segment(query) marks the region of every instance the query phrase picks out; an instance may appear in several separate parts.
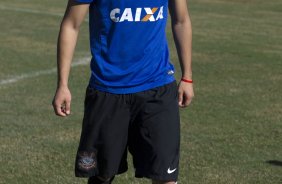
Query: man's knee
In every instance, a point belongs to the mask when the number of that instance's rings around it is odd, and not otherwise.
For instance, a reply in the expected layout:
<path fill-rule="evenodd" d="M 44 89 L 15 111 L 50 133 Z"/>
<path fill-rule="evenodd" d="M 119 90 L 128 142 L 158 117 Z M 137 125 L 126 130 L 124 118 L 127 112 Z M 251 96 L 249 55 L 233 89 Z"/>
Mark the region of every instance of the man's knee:
<path fill-rule="evenodd" d="M 106 178 L 98 176 L 93 176 L 88 179 L 88 184 L 111 184 L 111 183 L 113 180 L 115 176 L 114 176 L 110 178 Z"/>
<path fill-rule="evenodd" d="M 173 181 L 164 181 L 156 180 L 152 180 L 152 184 L 177 184 L 177 182 Z"/>

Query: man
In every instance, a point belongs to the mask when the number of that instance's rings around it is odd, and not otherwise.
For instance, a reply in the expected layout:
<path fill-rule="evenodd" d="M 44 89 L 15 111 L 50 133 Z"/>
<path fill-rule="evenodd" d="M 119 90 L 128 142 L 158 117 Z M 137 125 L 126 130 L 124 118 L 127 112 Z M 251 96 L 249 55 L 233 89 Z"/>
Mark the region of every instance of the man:
<path fill-rule="evenodd" d="M 136 1 L 126 0 L 69 0 L 66 12 L 61 25 L 58 42 L 58 84 L 53 104 L 56 115 L 64 117 L 70 115 L 71 94 L 68 88 L 68 80 L 71 63 L 80 27 L 89 9 L 90 41 L 92 57 L 91 64 L 91 78 L 86 91 L 85 108 L 82 131 L 75 164 L 75 173 L 77 177 L 88 177 L 88 184 L 110 184 L 116 174 L 121 174 L 127 170 L 127 149 L 132 154 L 136 177 L 144 177 L 152 179 L 152 184 L 173 184 L 177 183 L 179 159 L 180 132 L 179 107 L 188 107 L 194 95 L 192 81 L 191 54 L 192 30 L 186 0 L 140 0 Z M 174 77 L 174 68 L 169 59 L 169 54 L 165 30 L 169 12 L 171 16 L 173 34 L 182 71 L 182 80 L 177 84 Z"/>

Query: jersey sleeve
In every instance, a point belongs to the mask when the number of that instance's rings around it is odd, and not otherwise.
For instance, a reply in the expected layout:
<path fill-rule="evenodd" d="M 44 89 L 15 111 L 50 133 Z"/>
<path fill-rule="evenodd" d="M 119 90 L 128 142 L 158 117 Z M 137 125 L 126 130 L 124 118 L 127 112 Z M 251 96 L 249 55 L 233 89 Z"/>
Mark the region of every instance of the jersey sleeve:
<path fill-rule="evenodd" d="M 81 3 L 92 3 L 94 1 L 92 0 L 75 0 L 76 2 Z"/>

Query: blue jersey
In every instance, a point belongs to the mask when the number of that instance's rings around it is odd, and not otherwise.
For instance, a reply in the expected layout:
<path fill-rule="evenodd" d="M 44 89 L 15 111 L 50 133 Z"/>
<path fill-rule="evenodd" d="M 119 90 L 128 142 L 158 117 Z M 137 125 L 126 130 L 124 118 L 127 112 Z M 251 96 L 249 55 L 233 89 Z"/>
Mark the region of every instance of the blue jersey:
<path fill-rule="evenodd" d="M 90 43 L 92 57 L 91 64 L 91 76 L 89 86 L 99 90 L 117 94 L 123 94 L 139 92 L 166 84 L 175 80 L 174 75 L 174 67 L 170 60 L 168 45 L 166 37 L 166 24 L 168 16 L 168 0 L 86 0 L 76 0 L 77 2 L 86 3 L 90 3 L 89 15 Z"/>

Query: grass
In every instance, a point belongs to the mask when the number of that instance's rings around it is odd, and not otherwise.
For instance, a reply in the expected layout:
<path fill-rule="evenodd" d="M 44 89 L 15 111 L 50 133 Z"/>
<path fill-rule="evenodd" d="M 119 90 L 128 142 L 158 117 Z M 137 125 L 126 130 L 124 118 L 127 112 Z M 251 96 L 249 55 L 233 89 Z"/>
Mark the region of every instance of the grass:
<path fill-rule="evenodd" d="M 282 13 L 282 3 L 275 0 L 264 1 L 260 0 L 236 0 L 231 1 L 223 0 L 190 0 L 189 7 L 193 28 L 193 77 L 195 81 L 195 98 L 191 106 L 186 109 L 181 109 L 182 133 L 181 155 L 179 184 L 278 184 L 282 182 L 282 149 L 281 145 L 282 135 L 282 99 L 281 95 L 282 87 L 282 34 L 282 24 L 281 19 Z M 70 86 L 73 96 L 72 109 L 73 115 L 65 119 L 54 116 L 51 104 L 56 85 L 56 74 L 38 76 L 0 87 L 0 140 L 0 183 L 7 184 L 73 183 L 82 184 L 87 180 L 75 178 L 73 172 L 73 166 L 75 154 L 79 139 L 83 109 L 84 95 L 90 72 L 88 66 L 80 66 L 72 69 L 70 80 Z M 14 8 L 21 8 L 63 14 L 66 2 L 51 0 L 38 3 L 34 0 L 2 0 L 0 6 L 12 9 L 0 10 L 0 56 L 0 79 L 4 80 L 18 75 L 40 70 L 50 69 L 56 66 L 55 58 L 56 42 L 61 17 L 37 14 L 11 10 Z M 86 22 L 81 29 L 80 37 L 75 56 L 75 60 L 82 57 L 89 56 L 88 29 Z M 134 179 L 133 170 L 131 166 L 129 172 L 117 177 L 114 183 L 121 184 L 127 183 L 138 184 L 145 184 L 150 182 L 145 179 Z M 167 37 L 170 44 L 170 57 L 177 70 L 176 76 L 179 80 L 180 72 L 177 56 L 170 28 L 170 22 L 168 22 Z"/>

